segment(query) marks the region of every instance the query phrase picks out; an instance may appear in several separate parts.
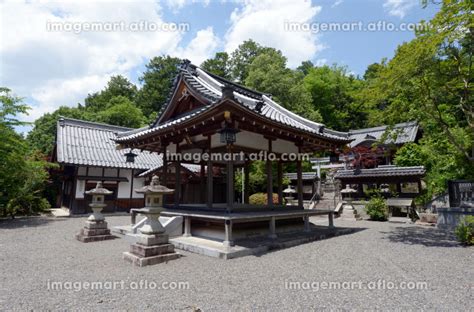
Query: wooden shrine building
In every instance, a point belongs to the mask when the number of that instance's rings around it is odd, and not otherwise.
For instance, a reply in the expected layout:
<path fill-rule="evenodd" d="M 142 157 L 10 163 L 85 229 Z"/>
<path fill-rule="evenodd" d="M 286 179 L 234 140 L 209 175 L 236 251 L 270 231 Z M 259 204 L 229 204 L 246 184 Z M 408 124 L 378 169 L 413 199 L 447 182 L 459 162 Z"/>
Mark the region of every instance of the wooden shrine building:
<path fill-rule="evenodd" d="M 183 216 L 185 220 L 185 236 L 194 235 L 223 241 L 224 246 L 231 246 L 234 239 L 258 235 L 266 235 L 275 236 L 278 231 L 297 226 L 305 224 L 309 228 L 308 216 L 318 214 L 328 214 L 332 226 L 332 213 L 328 211 L 312 211 L 303 209 L 302 155 L 322 150 L 335 150 L 350 142 L 348 134 L 328 129 L 322 124 L 308 120 L 289 111 L 272 100 L 271 96 L 244 87 L 207 72 L 185 60 L 180 67 L 180 72 L 174 80 L 171 93 L 154 123 L 148 127 L 132 131 L 119 133 L 115 140 L 120 148 L 129 148 L 164 154 L 163 168 L 175 167 L 176 180 L 178 185 L 181 178 L 180 172 L 182 163 L 196 164 L 213 170 L 201 170 L 202 197 L 193 204 L 183 203 L 182 189 L 175 190 L 174 200 L 165 203 L 166 215 Z M 260 206 L 250 205 L 248 199 L 249 163 L 255 160 L 262 160 L 266 161 L 268 205 Z M 282 190 L 283 171 L 281 166 L 285 162 L 295 162 L 297 167 L 297 205 L 291 206 L 284 205 Z M 216 201 L 213 179 L 214 168 L 221 168 L 225 175 L 225 201 Z M 234 174 L 240 168 L 244 168 L 245 194 L 243 203 L 238 203 L 234 195 Z M 278 167 L 275 186 L 273 182 L 272 163 Z M 165 184 L 170 177 L 166 168 L 161 179 Z M 273 204 L 271 198 L 274 191 L 278 194 L 278 204 Z"/>

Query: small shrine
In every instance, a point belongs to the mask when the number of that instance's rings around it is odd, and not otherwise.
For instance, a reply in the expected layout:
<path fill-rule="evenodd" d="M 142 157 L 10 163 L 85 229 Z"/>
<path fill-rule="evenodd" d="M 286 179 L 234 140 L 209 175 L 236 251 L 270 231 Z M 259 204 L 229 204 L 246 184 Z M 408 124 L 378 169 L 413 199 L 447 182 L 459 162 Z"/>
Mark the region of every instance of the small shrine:
<path fill-rule="evenodd" d="M 103 187 L 102 182 L 98 182 L 95 188 L 85 192 L 88 195 L 92 195 L 92 201 L 89 205 L 93 212 L 88 218 L 84 227 L 76 236 L 76 239 L 82 242 L 89 242 L 106 240 L 115 238 L 115 236 L 111 235 L 106 222 L 104 216 L 101 212 L 104 207 L 106 206 L 105 201 L 105 196 L 113 193 L 113 192 Z"/>
<path fill-rule="evenodd" d="M 130 252 L 123 252 L 123 258 L 128 261 L 138 266 L 143 266 L 156 264 L 179 258 L 181 256 L 174 251 L 174 246 L 168 242 L 169 238 L 159 220 L 160 214 L 163 210 L 163 196 L 167 194 L 173 194 L 174 190 L 160 184 L 159 179 L 156 175 L 152 177 L 151 184 L 135 190 L 138 193 L 144 194 L 145 198 L 145 207 L 140 210 L 140 214 L 144 214 L 146 218 L 145 224 L 138 230 L 139 234 L 135 236 L 136 240 L 130 247 Z"/>

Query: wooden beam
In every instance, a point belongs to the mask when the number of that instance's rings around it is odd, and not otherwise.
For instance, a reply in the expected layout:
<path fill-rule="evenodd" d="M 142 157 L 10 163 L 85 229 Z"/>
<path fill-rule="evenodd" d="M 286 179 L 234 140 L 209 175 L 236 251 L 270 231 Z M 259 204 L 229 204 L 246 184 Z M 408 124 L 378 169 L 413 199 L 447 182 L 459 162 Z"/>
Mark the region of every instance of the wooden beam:
<path fill-rule="evenodd" d="M 245 204 L 249 204 L 249 199 L 250 193 L 249 195 L 250 190 L 249 189 L 250 183 L 249 179 L 250 169 L 250 162 L 248 161 L 247 160 L 244 164 L 244 202 Z"/>
<path fill-rule="evenodd" d="M 227 181 L 227 211 L 230 212 L 233 210 L 234 202 L 234 164 L 233 157 L 229 157 L 231 158 L 227 161 L 227 173 L 226 177 Z M 228 153 L 231 154 L 232 150 L 231 145 L 228 145 Z"/>
<path fill-rule="evenodd" d="M 270 159 L 267 159 L 266 163 L 267 179 L 267 204 L 269 208 L 273 208 L 273 184 L 272 167 L 272 163 Z M 270 154 L 272 151 L 272 140 L 268 138 L 268 150 Z"/>
<path fill-rule="evenodd" d="M 181 161 L 179 160 L 175 162 L 175 200 L 174 207 L 177 208 L 179 207 L 181 195 Z M 176 148 L 176 153 L 179 154 L 180 152 L 180 148 L 179 143 L 177 143 Z"/>
<path fill-rule="evenodd" d="M 164 146 L 163 161 L 163 168 L 162 166 L 163 174 L 163 180 L 162 182 L 164 186 L 167 186 L 168 180 L 168 167 L 167 150 L 167 146 L 168 145 Z M 166 195 L 164 195 L 163 198 L 163 206 L 166 202 Z"/>
<path fill-rule="evenodd" d="M 277 170 L 278 188 L 278 201 L 279 205 L 283 205 L 283 192 L 282 194 L 283 186 L 283 174 L 282 162 L 280 161 L 278 161 L 277 166 Z"/>
<path fill-rule="evenodd" d="M 208 149 L 209 157 L 207 163 L 207 206 L 208 208 L 212 208 L 213 204 L 213 165 L 211 159 L 211 136 L 208 136 Z"/>
<path fill-rule="evenodd" d="M 301 160 L 297 160 L 297 188 L 298 202 L 298 206 L 299 208 L 303 208 L 303 192 L 302 173 L 302 165 Z"/>

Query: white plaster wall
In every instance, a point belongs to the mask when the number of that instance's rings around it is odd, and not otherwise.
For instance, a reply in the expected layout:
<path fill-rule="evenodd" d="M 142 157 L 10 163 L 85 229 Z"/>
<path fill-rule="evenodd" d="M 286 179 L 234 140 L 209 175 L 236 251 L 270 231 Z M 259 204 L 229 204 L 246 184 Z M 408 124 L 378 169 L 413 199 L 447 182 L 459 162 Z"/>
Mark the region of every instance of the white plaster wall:
<path fill-rule="evenodd" d="M 81 199 L 84 198 L 85 186 L 85 181 L 83 180 L 77 180 L 76 183 L 76 187 L 75 198 Z"/>
<path fill-rule="evenodd" d="M 118 192 L 118 198 L 130 198 L 130 190 L 132 186 L 131 184 L 132 178 L 133 178 L 133 183 L 132 198 L 143 198 L 143 194 L 139 194 L 134 191 L 134 190 L 143 186 L 144 184 L 144 178 L 137 178 L 132 177 L 132 170 L 122 169 L 120 171 L 120 176 L 128 179 L 128 182 L 121 182 L 119 183 Z"/>
<path fill-rule="evenodd" d="M 235 144 L 241 146 L 259 150 L 268 151 L 268 140 L 263 135 L 247 131 L 242 131 L 236 134 L 237 140 Z M 293 142 L 280 139 L 278 139 L 272 142 L 272 148 L 273 152 L 280 153 L 297 153 L 298 149 Z M 217 134 L 212 137 L 213 142 L 213 146 L 221 146 L 224 145 L 220 143 L 220 136 Z"/>

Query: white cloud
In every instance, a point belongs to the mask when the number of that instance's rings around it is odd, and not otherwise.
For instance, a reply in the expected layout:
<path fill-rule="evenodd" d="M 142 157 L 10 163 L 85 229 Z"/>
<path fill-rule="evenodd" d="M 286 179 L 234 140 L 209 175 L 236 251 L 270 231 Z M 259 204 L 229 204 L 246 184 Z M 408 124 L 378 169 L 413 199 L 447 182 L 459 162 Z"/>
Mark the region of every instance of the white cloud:
<path fill-rule="evenodd" d="M 388 11 L 390 15 L 396 16 L 400 18 L 404 18 L 404 17 L 411 9 L 419 4 L 419 1 L 415 0 L 386 0 L 383 6 Z"/>
<path fill-rule="evenodd" d="M 177 48 L 173 54 L 181 58 L 185 58 L 191 60 L 192 63 L 199 65 L 205 60 L 209 58 L 211 52 L 215 51 L 218 46 L 219 42 L 219 38 L 214 34 L 212 26 L 208 28 L 198 31 L 194 39 L 191 40 L 188 45 L 184 48 Z"/>
<path fill-rule="evenodd" d="M 234 50 L 240 44 L 246 40 L 251 39 L 263 45 L 274 47 L 281 50 L 284 55 L 288 57 L 288 66 L 295 67 L 305 60 L 312 59 L 316 53 L 323 49 L 323 45 L 319 43 L 316 35 L 309 32 L 302 31 L 298 32 L 285 30 L 285 22 L 310 23 L 321 10 L 321 6 L 312 6 L 311 1 L 301 0 L 297 1 L 293 0 L 280 0 L 276 1 L 264 0 L 248 0 L 243 3 L 241 8 L 233 11 L 230 18 L 231 26 L 226 34 L 225 41 L 225 50 L 229 52 Z"/>
<path fill-rule="evenodd" d="M 126 27 L 141 22 L 158 25 L 168 22 L 181 22 L 179 21 L 164 21 L 160 5 L 155 0 L 148 0 L 138 3 L 131 1 L 72 1 L 52 2 L 30 1 L 26 3 L 13 1 L 0 2 L 0 19 L 2 43 L 0 47 L 0 58 L 2 62 L 0 73 L 0 85 L 11 88 L 16 94 L 30 98 L 35 104 L 27 120 L 33 120 L 46 112 L 52 111 L 61 105 L 71 106 L 83 101 L 87 93 L 97 91 L 103 88 L 111 75 L 120 74 L 127 76 L 150 58 L 158 55 L 179 53 L 194 60 L 199 61 L 211 56 L 215 49 L 217 40 L 211 28 L 198 31 L 194 40 L 185 48 L 180 47 L 184 34 L 180 32 L 152 31 L 85 31 L 78 33 L 63 31 L 52 32 L 47 30 L 47 22 L 94 23 L 113 23 L 122 22 Z M 197 41 L 201 42 L 202 46 L 198 45 Z"/>
<path fill-rule="evenodd" d="M 211 0 L 166 0 L 166 3 L 169 8 L 176 12 L 188 5 L 196 3 L 200 3 L 205 7 L 207 7 L 210 3 Z"/>
<path fill-rule="evenodd" d="M 343 0 L 336 0 L 331 6 L 331 8 L 334 8 L 338 6 L 343 3 Z"/>

